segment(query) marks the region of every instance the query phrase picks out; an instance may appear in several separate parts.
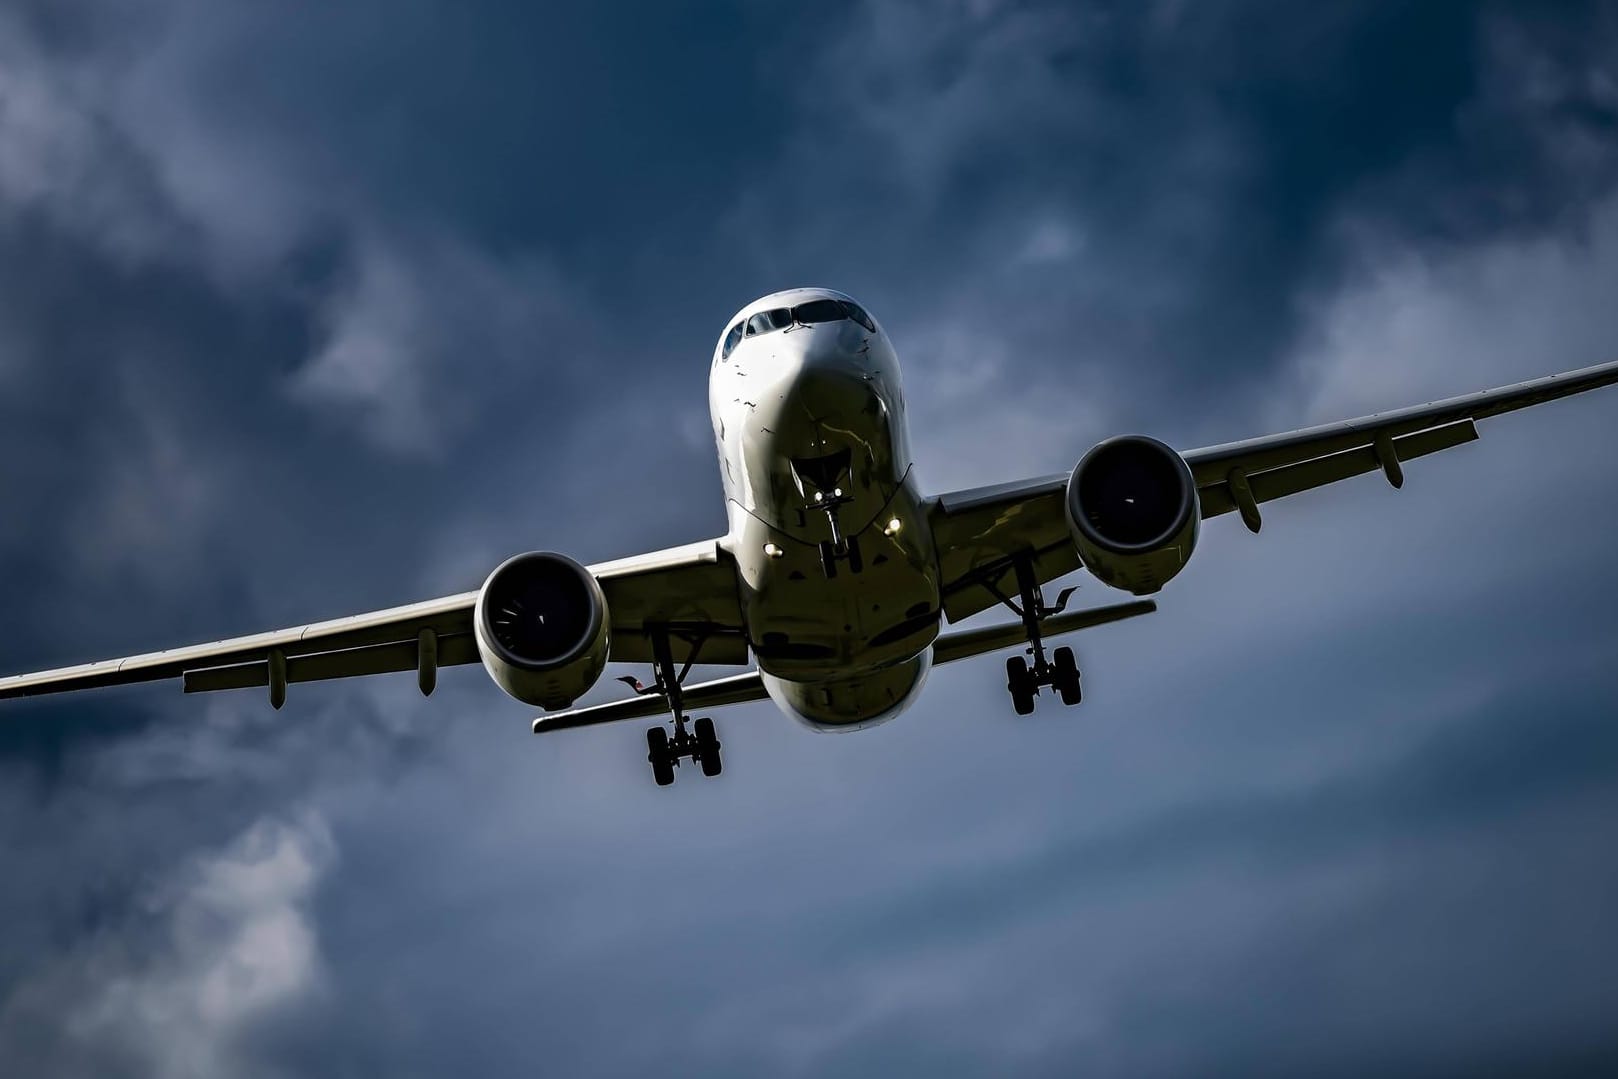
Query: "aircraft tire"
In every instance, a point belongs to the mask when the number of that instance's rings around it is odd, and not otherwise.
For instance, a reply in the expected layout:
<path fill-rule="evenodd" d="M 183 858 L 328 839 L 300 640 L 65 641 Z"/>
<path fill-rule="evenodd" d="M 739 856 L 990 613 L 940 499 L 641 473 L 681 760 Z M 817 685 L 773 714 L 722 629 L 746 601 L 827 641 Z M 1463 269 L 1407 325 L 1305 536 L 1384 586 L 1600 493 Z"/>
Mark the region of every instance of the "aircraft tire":
<path fill-rule="evenodd" d="M 1026 660 L 1020 656 L 1013 656 L 1006 660 L 1007 686 L 1011 694 L 1015 713 L 1024 716 L 1031 714 L 1034 710 L 1036 690 Z"/>
<path fill-rule="evenodd" d="M 1082 699 L 1082 687 L 1081 678 L 1073 651 L 1069 646 L 1056 649 L 1053 658 L 1055 678 L 1055 686 L 1064 705 L 1071 706 L 1079 704 Z"/>
<path fill-rule="evenodd" d="M 651 763 L 655 781 L 660 786 L 668 786 L 674 782 L 674 763 L 669 752 L 669 740 L 667 731 L 662 725 L 647 729 L 648 758 Z"/>
<path fill-rule="evenodd" d="M 717 738 L 715 727 L 711 718 L 703 717 L 695 720 L 694 731 L 697 743 L 697 755 L 704 776 L 712 778 L 720 775 L 722 771 L 721 745 Z"/>

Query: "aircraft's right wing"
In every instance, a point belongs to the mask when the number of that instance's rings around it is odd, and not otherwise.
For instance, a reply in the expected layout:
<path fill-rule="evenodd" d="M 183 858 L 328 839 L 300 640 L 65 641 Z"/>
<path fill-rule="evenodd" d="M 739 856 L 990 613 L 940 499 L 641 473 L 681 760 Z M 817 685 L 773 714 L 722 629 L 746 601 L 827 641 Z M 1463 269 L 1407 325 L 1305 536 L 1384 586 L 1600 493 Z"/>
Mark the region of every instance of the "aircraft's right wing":
<path fill-rule="evenodd" d="M 533 721 L 533 732 L 540 733 L 660 715 L 669 712 L 668 700 L 661 692 L 649 691 L 631 698 L 542 716 Z M 933 644 L 934 663 L 945 664 L 1027 642 L 1027 634 L 1021 621 L 943 635 Z M 766 699 L 767 693 L 757 670 L 682 688 L 682 702 L 687 712 Z M 1041 622 L 1041 637 L 1048 638 L 1156 611 L 1156 602 L 1145 600 L 1088 609 L 1049 617 Z"/>

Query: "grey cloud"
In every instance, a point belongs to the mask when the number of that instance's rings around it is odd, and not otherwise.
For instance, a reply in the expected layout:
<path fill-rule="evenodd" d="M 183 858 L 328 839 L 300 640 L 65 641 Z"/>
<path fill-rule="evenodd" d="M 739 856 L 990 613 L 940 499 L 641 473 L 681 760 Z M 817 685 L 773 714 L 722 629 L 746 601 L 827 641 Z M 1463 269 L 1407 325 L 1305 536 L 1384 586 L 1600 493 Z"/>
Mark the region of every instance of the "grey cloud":
<path fill-rule="evenodd" d="M 0 96 L 5 102 L 0 203 L 15 216 L 41 210 L 56 227 L 130 270 L 153 266 L 194 275 L 230 302 L 245 289 L 300 309 L 306 352 L 286 386 L 290 399 L 346 412 L 381 448 L 418 455 L 461 433 L 480 403 L 460 398 L 466 386 L 521 375 L 539 341 L 564 351 L 577 336 L 584 300 L 535 254 L 500 260 L 432 221 L 373 212 L 312 153 L 273 123 L 245 124 L 207 97 L 218 56 L 249 47 L 256 20 L 234 23 L 191 3 L 152 4 L 136 30 L 138 49 L 94 50 L 86 59 L 44 49 L 13 24 L 0 40 L 21 63 L 9 68 Z M 549 359 L 556 374 L 570 357 L 565 353 Z M 466 379 L 467 368 L 483 368 L 478 378 Z"/>

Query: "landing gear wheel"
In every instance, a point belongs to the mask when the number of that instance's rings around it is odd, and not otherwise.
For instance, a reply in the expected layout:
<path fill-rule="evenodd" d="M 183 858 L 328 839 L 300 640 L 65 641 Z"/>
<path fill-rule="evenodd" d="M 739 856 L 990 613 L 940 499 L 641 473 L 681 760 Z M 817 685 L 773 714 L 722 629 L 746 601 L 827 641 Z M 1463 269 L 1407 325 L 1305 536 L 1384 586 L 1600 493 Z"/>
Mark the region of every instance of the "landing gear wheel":
<path fill-rule="evenodd" d="M 1081 677 L 1072 648 L 1064 646 L 1055 650 L 1053 657 L 1053 686 L 1057 691 L 1064 705 L 1071 706 L 1079 704 L 1082 699 Z"/>
<path fill-rule="evenodd" d="M 863 560 L 859 545 L 859 540 L 857 536 L 847 538 L 847 558 L 849 571 L 857 575 L 863 571 Z"/>
<path fill-rule="evenodd" d="M 702 717 L 694 722 L 695 745 L 695 754 L 705 777 L 714 777 L 720 775 L 722 770 L 721 745 L 717 738 L 712 718 Z"/>
<path fill-rule="evenodd" d="M 662 725 L 647 729 L 648 758 L 651 763 L 655 781 L 660 786 L 667 786 L 673 783 L 675 765 L 669 747 L 669 738 L 667 730 Z"/>
<path fill-rule="evenodd" d="M 1037 689 L 1026 661 L 1022 656 L 1013 656 L 1006 660 L 1007 685 L 1012 697 L 1015 712 L 1019 715 L 1030 715 L 1034 710 Z"/>

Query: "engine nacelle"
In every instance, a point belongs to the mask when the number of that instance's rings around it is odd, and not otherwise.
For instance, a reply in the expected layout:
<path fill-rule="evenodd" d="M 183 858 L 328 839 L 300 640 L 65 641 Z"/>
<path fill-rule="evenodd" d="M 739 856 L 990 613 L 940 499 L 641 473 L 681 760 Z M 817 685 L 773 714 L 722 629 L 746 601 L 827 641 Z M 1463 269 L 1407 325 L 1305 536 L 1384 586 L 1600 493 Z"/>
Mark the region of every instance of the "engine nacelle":
<path fill-rule="evenodd" d="M 1141 595 L 1155 593 L 1181 570 L 1192 555 L 1199 529 L 1200 513 L 1196 486 L 1188 465 L 1177 452 L 1156 439 L 1134 435 L 1111 438 L 1093 447 L 1081 460 L 1068 480 L 1066 509 L 1070 530 L 1085 567 L 1105 584 Z"/>
<path fill-rule="evenodd" d="M 549 552 L 532 552 L 512 557 L 495 569 L 482 587 L 475 606 L 474 631 L 483 665 L 495 682 L 509 695 L 526 703 L 552 709 L 569 706 L 598 680 L 608 661 L 610 638 L 607 604 L 599 583 L 586 568 L 567 556 Z"/>

